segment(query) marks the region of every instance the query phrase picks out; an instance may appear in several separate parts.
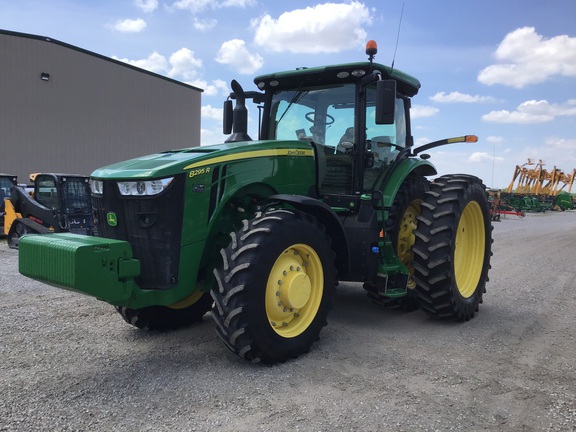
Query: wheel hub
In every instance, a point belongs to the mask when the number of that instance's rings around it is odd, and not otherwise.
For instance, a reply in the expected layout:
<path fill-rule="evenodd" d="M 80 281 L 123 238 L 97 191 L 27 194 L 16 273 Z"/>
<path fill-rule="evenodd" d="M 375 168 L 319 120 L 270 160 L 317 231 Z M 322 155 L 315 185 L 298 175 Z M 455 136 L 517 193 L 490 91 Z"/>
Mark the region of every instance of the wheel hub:
<path fill-rule="evenodd" d="M 484 223 L 482 209 L 476 201 L 472 201 L 467 204 L 462 213 L 457 229 L 454 251 L 454 265 L 455 277 L 458 290 L 463 298 L 470 298 L 474 293 L 481 279 L 484 262 L 484 256 L 486 248 Z"/>
<path fill-rule="evenodd" d="M 323 275 L 321 262 L 315 251 L 309 246 L 302 244 L 297 244 L 285 250 L 278 258 L 272 268 L 267 282 L 265 304 L 267 316 L 271 327 L 280 335 L 288 338 L 297 336 L 306 330 L 313 320 L 320 306 L 323 287 Z"/>
<path fill-rule="evenodd" d="M 284 278 L 280 298 L 282 304 L 290 308 L 300 309 L 306 305 L 310 297 L 311 291 L 311 283 L 310 279 L 306 274 L 296 271 L 297 272 L 292 271 Z"/>

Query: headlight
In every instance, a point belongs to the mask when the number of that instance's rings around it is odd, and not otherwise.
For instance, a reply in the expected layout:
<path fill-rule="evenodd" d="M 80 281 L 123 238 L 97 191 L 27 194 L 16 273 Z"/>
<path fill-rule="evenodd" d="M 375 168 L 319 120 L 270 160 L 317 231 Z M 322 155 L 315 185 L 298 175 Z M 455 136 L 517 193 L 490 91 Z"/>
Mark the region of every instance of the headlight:
<path fill-rule="evenodd" d="M 149 196 L 156 195 L 163 191 L 170 184 L 173 179 L 173 177 L 169 178 L 147 181 L 140 181 L 118 182 L 118 187 L 121 195 L 126 196 Z"/>
<path fill-rule="evenodd" d="M 103 181 L 99 180 L 91 179 L 90 180 L 89 182 L 92 193 L 99 195 L 103 195 Z"/>

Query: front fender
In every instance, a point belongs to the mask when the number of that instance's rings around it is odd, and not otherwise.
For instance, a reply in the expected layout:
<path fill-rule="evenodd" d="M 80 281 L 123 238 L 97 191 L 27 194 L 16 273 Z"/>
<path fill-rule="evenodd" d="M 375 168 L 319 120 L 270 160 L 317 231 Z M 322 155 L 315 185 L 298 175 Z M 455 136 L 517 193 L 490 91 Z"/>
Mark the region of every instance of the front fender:
<path fill-rule="evenodd" d="M 325 227 L 329 236 L 332 240 L 332 248 L 336 253 L 335 265 L 340 274 L 349 274 L 350 260 L 348 242 L 340 219 L 334 211 L 326 203 L 310 197 L 301 195 L 281 194 L 269 196 L 268 200 L 280 201 L 289 204 L 298 210 L 311 214 Z"/>

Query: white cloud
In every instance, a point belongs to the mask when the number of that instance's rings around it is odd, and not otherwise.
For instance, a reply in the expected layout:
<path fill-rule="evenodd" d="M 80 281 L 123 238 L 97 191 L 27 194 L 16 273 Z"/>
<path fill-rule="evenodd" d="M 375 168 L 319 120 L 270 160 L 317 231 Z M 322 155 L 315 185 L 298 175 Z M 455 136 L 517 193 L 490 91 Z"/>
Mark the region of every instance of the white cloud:
<path fill-rule="evenodd" d="M 255 32 L 255 43 L 273 52 L 310 53 L 332 53 L 355 47 L 363 44 L 368 37 L 362 25 L 371 23 L 371 13 L 365 5 L 356 1 L 348 3 L 327 3 L 283 13 L 276 20 L 267 14 L 251 22 Z"/>
<path fill-rule="evenodd" d="M 114 30 L 121 32 L 128 33 L 133 33 L 140 32 L 146 28 L 147 24 L 143 19 L 139 18 L 137 19 L 129 19 L 119 20 L 115 22 L 113 26 Z"/>
<path fill-rule="evenodd" d="M 494 56 L 500 63 L 486 67 L 478 74 L 478 79 L 481 83 L 489 85 L 498 84 L 521 88 L 527 85 L 540 83 L 555 75 L 576 76 L 576 38 L 564 34 L 547 39 L 537 33 L 533 27 L 524 27 L 507 34 L 496 50 Z"/>
<path fill-rule="evenodd" d="M 559 169 L 561 169 L 567 174 L 571 174 L 576 165 L 576 138 L 563 138 L 555 136 L 546 139 L 542 142 L 537 142 L 514 153 L 514 160 L 516 164 L 523 163 L 529 158 L 536 161 L 542 160 L 545 164 L 545 169 L 550 172 L 555 166 Z"/>
<path fill-rule="evenodd" d="M 158 0 L 134 0 L 134 5 L 141 9 L 144 12 L 148 13 L 152 12 L 157 9 L 158 5 Z"/>
<path fill-rule="evenodd" d="M 521 103 L 516 110 L 511 112 L 507 110 L 493 111 L 481 117 L 485 121 L 500 123 L 529 124 L 550 122 L 557 116 L 576 116 L 576 100 L 572 99 L 563 104 L 550 104 L 545 100 L 531 100 Z"/>
<path fill-rule="evenodd" d="M 568 139 L 561 138 L 557 137 L 551 137 L 546 140 L 545 144 L 546 146 L 554 149 L 559 152 L 564 151 L 570 151 L 576 157 L 576 138 Z"/>
<path fill-rule="evenodd" d="M 486 152 L 473 152 L 468 158 L 468 162 L 473 163 L 480 163 L 488 161 L 502 161 L 505 159 L 501 157 L 495 157 Z"/>
<path fill-rule="evenodd" d="M 196 29 L 203 32 L 207 31 L 215 27 L 217 23 L 217 19 L 204 19 L 202 20 L 195 18 L 193 24 Z"/>
<path fill-rule="evenodd" d="M 213 4 L 213 0 L 180 0 L 175 2 L 172 6 L 177 9 L 187 10 L 193 13 L 198 13 L 203 11 L 209 6 Z"/>
<path fill-rule="evenodd" d="M 206 105 L 201 107 L 201 114 L 202 118 L 208 118 L 210 119 L 222 121 L 223 117 L 223 108 L 215 108 L 210 105 Z"/>
<path fill-rule="evenodd" d="M 227 137 L 227 136 L 222 133 L 222 129 L 220 126 L 220 130 L 214 129 L 209 129 L 201 128 L 201 146 L 216 144 L 223 143 Z"/>
<path fill-rule="evenodd" d="M 164 56 L 154 51 L 148 58 L 139 60 L 131 60 L 124 58 L 120 58 L 113 56 L 112 58 L 149 71 L 160 74 L 164 74 L 167 72 L 169 63 Z"/>
<path fill-rule="evenodd" d="M 486 139 L 487 142 L 494 143 L 500 143 L 504 141 L 503 137 L 497 136 L 488 136 Z"/>
<path fill-rule="evenodd" d="M 179 77 L 180 79 L 189 80 L 197 78 L 197 69 L 202 67 L 202 61 L 194 57 L 194 52 L 187 48 L 182 48 L 175 52 L 170 56 L 169 61 L 172 67 L 168 74 L 171 77 Z"/>
<path fill-rule="evenodd" d="M 429 106 L 415 105 L 414 104 L 410 110 L 410 115 L 411 119 L 426 117 L 429 117 L 434 115 L 440 111 L 437 108 Z"/>
<path fill-rule="evenodd" d="M 201 12 L 205 10 L 209 7 L 213 9 L 219 8 L 238 7 L 245 8 L 249 6 L 253 6 L 256 4 L 256 0 L 226 0 L 219 2 L 212 0 L 179 0 L 173 3 L 172 8 L 183 10 L 187 10 L 195 14 Z"/>
<path fill-rule="evenodd" d="M 439 92 L 434 95 L 430 97 L 430 100 L 440 103 L 479 103 L 494 102 L 497 100 L 490 96 L 471 95 L 458 92 L 459 91 L 455 91 L 447 94 L 443 92 Z"/>
<path fill-rule="evenodd" d="M 230 94 L 230 90 L 228 87 L 226 82 L 222 80 L 218 79 L 212 81 L 215 87 L 222 91 L 223 94 L 227 96 Z"/>
<path fill-rule="evenodd" d="M 112 58 L 146 70 L 173 78 L 188 82 L 190 85 L 196 85 L 188 81 L 198 80 L 198 69 L 202 67 L 202 61 L 194 57 L 194 52 L 186 48 L 181 48 L 170 56 L 168 60 L 162 55 L 155 51 L 145 59 L 135 60 L 131 60 L 114 56 Z"/>
<path fill-rule="evenodd" d="M 248 6 L 252 6 L 256 5 L 256 1 L 254 0 L 225 0 L 219 4 L 219 7 L 238 7 L 245 8 Z"/>
<path fill-rule="evenodd" d="M 256 71 L 261 68 L 264 63 L 263 58 L 258 54 L 252 54 L 247 50 L 244 40 L 234 39 L 223 43 L 218 53 L 217 54 L 216 61 L 222 64 L 227 64 L 233 67 L 241 74 L 252 74 Z"/>
<path fill-rule="evenodd" d="M 226 83 L 222 80 L 217 79 L 212 81 L 212 84 L 208 84 L 208 82 L 202 79 L 198 79 L 190 83 L 190 84 L 196 87 L 200 88 L 204 90 L 204 95 L 209 96 L 215 96 L 219 94 L 227 97 L 231 93 Z"/>

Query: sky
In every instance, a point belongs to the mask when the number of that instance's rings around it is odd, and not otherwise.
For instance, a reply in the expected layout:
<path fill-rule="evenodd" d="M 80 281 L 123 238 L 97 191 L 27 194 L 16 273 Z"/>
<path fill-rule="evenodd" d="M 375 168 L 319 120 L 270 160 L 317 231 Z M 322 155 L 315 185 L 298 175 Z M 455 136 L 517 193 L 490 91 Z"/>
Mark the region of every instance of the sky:
<path fill-rule="evenodd" d="M 510 183 L 516 166 L 524 164 L 530 159 L 543 161 L 548 172 L 555 167 L 569 174 L 576 168 L 576 0 L 366 0 L 319 2 L 296 0 L 0 0 L 0 29 L 49 37 L 202 88 L 202 146 L 225 141 L 222 131 L 222 103 L 230 92 L 230 81 L 236 78 L 246 90 L 257 90 L 253 82 L 253 76 L 284 70 L 367 60 L 365 45 L 371 38 L 379 44 L 375 61 L 394 67 L 418 78 L 422 84 L 421 90 L 412 100 L 412 130 L 416 145 L 450 137 L 472 134 L 480 137 L 476 144 L 455 144 L 430 150 L 431 160 L 441 174 L 466 173 L 478 175 L 488 187 L 505 188 Z M 257 137 L 257 112 L 250 110 L 250 136 Z"/>

